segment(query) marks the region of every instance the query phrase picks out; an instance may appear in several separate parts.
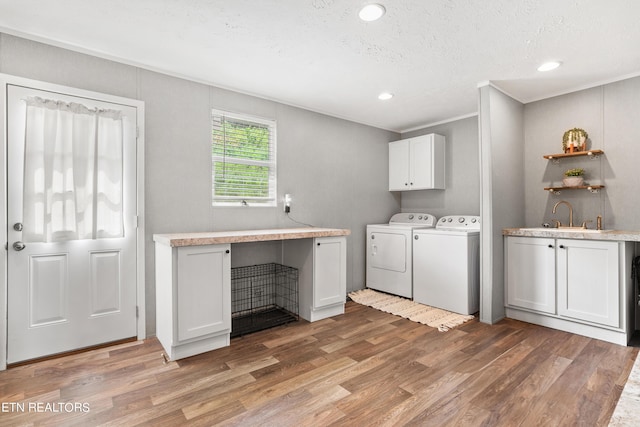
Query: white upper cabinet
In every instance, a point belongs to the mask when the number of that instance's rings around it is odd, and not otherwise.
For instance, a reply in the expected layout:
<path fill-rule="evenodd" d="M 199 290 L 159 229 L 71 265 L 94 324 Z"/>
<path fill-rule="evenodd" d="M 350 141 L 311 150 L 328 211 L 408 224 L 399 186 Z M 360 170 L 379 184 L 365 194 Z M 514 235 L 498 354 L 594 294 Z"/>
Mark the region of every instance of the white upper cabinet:
<path fill-rule="evenodd" d="M 433 189 L 445 189 L 445 137 L 435 134 L 429 134 L 389 143 L 389 191 L 399 191 Z"/>

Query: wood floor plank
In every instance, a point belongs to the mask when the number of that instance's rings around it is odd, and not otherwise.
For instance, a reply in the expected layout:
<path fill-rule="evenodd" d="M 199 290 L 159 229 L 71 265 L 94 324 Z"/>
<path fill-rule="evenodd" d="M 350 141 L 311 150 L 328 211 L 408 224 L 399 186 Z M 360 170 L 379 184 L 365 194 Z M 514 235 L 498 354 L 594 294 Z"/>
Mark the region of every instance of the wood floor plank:
<path fill-rule="evenodd" d="M 207 377 L 201 377 L 194 381 L 164 390 L 162 393 L 158 393 L 151 396 L 152 401 L 154 405 L 162 403 L 179 398 L 186 391 L 193 389 L 197 389 L 204 385 L 219 384 L 224 383 L 234 378 L 243 376 L 253 371 L 279 363 L 279 361 L 273 357 L 266 357 L 256 360 L 250 363 L 238 366 L 234 369 L 227 370 Z"/>
<path fill-rule="evenodd" d="M 639 350 L 508 319 L 489 326 L 474 320 L 443 333 L 429 327 L 349 301 L 343 315 L 311 323 L 302 321 L 232 339 L 231 346 L 182 360 L 164 363 L 162 346 L 153 338 L 24 365 L 0 372 L 0 402 L 6 404 L 87 403 L 89 412 L 32 412 L 15 410 L 0 412 L 0 425 L 131 426 L 207 426 L 222 425 L 237 426 L 260 425 L 287 426 L 491 426 L 564 425 L 607 426 Z"/>
<path fill-rule="evenodd" d="M 560 425 L 568 416 L 575 420 L 580 416 L 574 409 L 586 396 L 579 393 L 590 377 L 601 363 L 606 363 L 603 359 L 607 344 L 596 340 L 591 340 L 575 358 L 563 373 L 533 407 L 526 419 L 531 421 L 535 419 L 548 425 Z M 580 399 L 567 399 L 566 396 L 580 396 Z"/>
<path fill-rule="evenodd" d="M 439 394 L 439 399 L 427 410 L 412 418 L 411 423 L 435 423 L 435 425 L 446 425 L 458 412 L 459 408 L 469 405 L 473 399 L 480 395 L 489 387 L 501 378 L 503 374 L 519 364 L 530 354 L 533 348 L 523 345 L 518 345 L 508 351 L 504 351 L 500 357 L 496 358 L 479 370 L 460 369 L 456 366 L 454 370 L 458 372 L 470 374 L 467 380 L 459 384 L 457 388 L 449 393 Z M 505 336 L 500 333 L 501 338 Z"/>
<path fill-rule="evenodd" d="M 410 422 L 415 418 L 428 411 L 443 395 L 454 391 L 465 381 L 469 378 L 470 374 L 451 371 L 447 371 L 428 384 L 421 388 L 410 391 L 412 397 L 389 409 L 385 409 L 385 413 L 373 424 L 377 425 L 394 426 L 403 425 Z M 407 390 L 407 386 L 400 384 L 402 389 Z"/>
<path fill-rule="evenodd" d="M 270 385 L 262 388 L 255 391 L 252 396 L 240 396 L 240 400 L 246 408 L 250 408 L 259 406 L 277 397 L 287 394 L 293 389 L 304 387 L 308 384 L 319 381 L 323 378 L 334 373 L 354 366 L 357 362 L 347 356 L 336 361 L 320 367 L 308 372 L 286 380 L 274 385 Z"/>

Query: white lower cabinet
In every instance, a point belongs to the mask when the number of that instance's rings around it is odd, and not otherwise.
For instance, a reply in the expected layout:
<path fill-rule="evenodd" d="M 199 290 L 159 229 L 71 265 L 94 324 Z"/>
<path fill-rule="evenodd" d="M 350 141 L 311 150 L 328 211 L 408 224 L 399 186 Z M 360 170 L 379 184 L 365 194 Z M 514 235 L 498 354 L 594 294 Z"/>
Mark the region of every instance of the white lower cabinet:
<path fill-rule="evenodd" d="M 178 248 L 177 310 L 178 308 L 177 325 L 178 342 L 213 334 L 225 333 L 231 330 L 231 325 L 230 254 L 230 245 L 214 245 Z"/>
<path fill-rule="evenodd" d="M 171 359 L 179 359 L 229 345 L 231 328 L 231 271 L 230 244 L 177 247 L 172 247 L 156 244 L 156 334 Z"/>
<path fill-rule="evenodd" d="M 344 307 L 346 299 L 346 256 L 347 246 L 345 237 L 319 237 L 314 239 L 292 240 L 284 242 L 283 253 L 283 263 L 299 270 L 299 298 L 300 316 L 304 319 L 312 322 L 344 313 Z"/>
<path fill-rule="evenodd" d="M 507 237 L 506 278 L 507 287 L 506 300 L 508 306 L 519 307 L 546 313 L 556 313 L 555 248 L 555 239 L 539 238 Z"/>
<path fill-rule="evenodd" d="M 619 248 L 617 242 L 581 240 L 557 239 L 557 277 L 558 299 L 558 314 L 565 317 L 592 322 L 613 327 L 620 327 L 620 311 Z"/>
<path fill-rule="evenodd" d="M 633 295 L 630 273 L 633 245 L 627 242 L 574 239 L 562 239 L 507 236 L 505 240 L 506 313 L 508 317 L 620 344 L 626 345 L 634 330 Z"/>
<path fill-rule="evenodd" d="M 308 228 L 310 229 L 255 230 L 228 233 L 224 232 L 154 235 L 156 276 L 156 335 L 165 350 L 165 355 L 172 360 L 184 358 L 230 345 L 232 328 L 231 261 L 231 243 L 281 241 L 282 264 L 298 269 L 298 310 L 300 317 L 311 322 L 344 313 L 346 297 L 347 245 L 345 230 Z M 219 239 L 225 243 L 211 243 Z"/>
<path fill-rule="evenodd" d="M 314 271 L 313 294 L 313 308 L 317 309 L 338 304 L 344 304 L 346 297 L 346 239 L 340 237 L 314 238 Z"/>

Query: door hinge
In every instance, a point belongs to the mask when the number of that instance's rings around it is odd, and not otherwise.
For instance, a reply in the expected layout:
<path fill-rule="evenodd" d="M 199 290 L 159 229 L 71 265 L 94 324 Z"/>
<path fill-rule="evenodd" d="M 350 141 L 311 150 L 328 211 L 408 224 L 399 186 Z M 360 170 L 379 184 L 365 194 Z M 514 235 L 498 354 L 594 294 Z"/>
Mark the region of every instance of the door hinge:
<path fill-rule="evenodd" d="M 139 306 L 136 306 L 136 318 L 139 318 Z"/>
<path fill-rule="evenodd" d="M 139 139 L 140 133 L 139 128 L 140 127 L 136 126 L 136 139 Z"/>

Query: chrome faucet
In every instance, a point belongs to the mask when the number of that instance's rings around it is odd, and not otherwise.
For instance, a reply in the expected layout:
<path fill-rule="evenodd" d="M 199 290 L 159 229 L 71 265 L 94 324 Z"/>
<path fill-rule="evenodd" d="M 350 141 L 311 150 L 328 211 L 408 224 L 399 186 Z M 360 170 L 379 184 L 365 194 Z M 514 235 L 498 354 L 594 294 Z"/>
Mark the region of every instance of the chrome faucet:
<path fill-rule="evenodd" d="M 569 210 L 569 227 L 573 227 L 573 210 L 572 205 L 568 202 L 563 200 L 558 202 L 554 205 L 552 212 L 554 215 L 559 204 L 565 204 L 568 206 Z M 560 223 L 559 221 L 557 227 L 560 227 Z"/>

